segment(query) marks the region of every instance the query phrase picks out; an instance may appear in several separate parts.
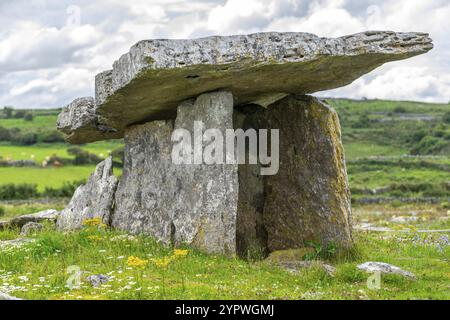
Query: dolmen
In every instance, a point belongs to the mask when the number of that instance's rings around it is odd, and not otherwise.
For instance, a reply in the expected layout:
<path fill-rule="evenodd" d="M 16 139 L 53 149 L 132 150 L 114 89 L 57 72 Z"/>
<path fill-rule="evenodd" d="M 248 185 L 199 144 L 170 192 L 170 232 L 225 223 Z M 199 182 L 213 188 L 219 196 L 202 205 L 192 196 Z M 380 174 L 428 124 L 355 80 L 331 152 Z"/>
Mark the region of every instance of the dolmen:
<path fill-rule="evenodd" d="M 166 244 L 188 244 L 205 252 L 244 257 L 257 253 L 264 255 L 277 250 L 301 248 L 314 244 L 348 247 L 352 244 L 351 203 L 338 115 L 325 103 L 309 94 L 346 85 L 387 62 L 409 58 L 429 51 L 434 46 L 427 33 L 367 32 L 336 38 L 323 38 L 307 33 L 262 33 L 233 36 L 218 36 L 189 40 L 141 40 L 114 63 L 112 69 L 98 74 L 95 79 L 95 98 L 88 97 L 76 99 L 64 108 L 57 120 L 57 128 L 66 134 L 67 141 L 73 144 L 123 138 L 125 143 L 123 172 L 119 180 L 114 177 L 111 157 L 100 163 L 85 185 L 78 188 L 67 208 L 62 211 L 57 222 L 58 229 L 67 231 L 81 228 L 85 219 L 98 218 L 111 227 L 131 233 L 149 235 Z"/>

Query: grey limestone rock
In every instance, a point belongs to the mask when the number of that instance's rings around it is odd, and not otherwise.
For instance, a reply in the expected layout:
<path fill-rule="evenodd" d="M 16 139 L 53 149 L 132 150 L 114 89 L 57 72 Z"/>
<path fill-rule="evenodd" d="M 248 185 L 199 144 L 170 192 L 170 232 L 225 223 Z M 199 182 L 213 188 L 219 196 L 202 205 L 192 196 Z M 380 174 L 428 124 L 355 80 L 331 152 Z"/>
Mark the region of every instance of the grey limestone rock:
<path fill-rule="evenodd" d="M 55 222 L 58 217 L 60 213 L 59 211 L 53 209 L 50 209 L 42 211 L 36 213 L 18 216 L 13 218 L 9 221 L 9 225 L 14 227 L 18 227 L 20 228 L 24 226 L 26 224 L 31 222 L 35 223 L 39 223 L 47 221 L 54 222 Z"/>
<path fill-rule="evenodd" d="M 28 222 L 22 227 L 20 235 L 22 236 L 26 236 L 34 234 L 43 230 L 44 226 L 43 224 L 34 222 Z"/>
<path fill-rule="evenodd" d="M 237 166 L 222 164 L 209 165 L 201 164 L 174 164 L 171 157 L 172 147 L 176 142 L 171 141 L 173 129 L 184 129 L 190 132 L 194 131 L 194 120 L 203 121 L 204 129 L 216 128 L 224 132 L 226 128 L 232 129 L 233 99 L 232 94 L 225 92 L 216 92 L 201 95 L 194 101 L 186 101 L 180 105 L 176 121 L 156 121 L 130 127 L 125 133 L 125 161 L 123 174 L 116 195 L 116 208 L 113 218 L 113 226 L 134 233 L 142 233 L 151 235 L 164 243 L 189 243 L 207 252 L 235 254 L 235 239 L 237 195 Z"/>
<path fill-rule="evenodd" d="M 399 33 L 388 31 L 368 31 L 362 33 L 336 38 L 323 38 L 307 33 L 281 33 L 273 32 L 231 36 L 216 36 L 198 39 L 182 40 L 144 40 L 137 43 L 113 65 L 113 69 L 100 73 L 95 80 L 95 106 L 92 98 L 74 101 L 65 108 L 59 119 L 59 128 L 68 135 L 68 142 L 79 143 L 122 137 L 127 126 L 145 121 L 175 118 L 177 106 L 184 100 L 196 97 L 203 93 L 223 89 L 233 93 L 236 105 L 255 103 L 265 106 L 288 94 L 305 94 L 344 86 L 386 62 L 404 59 L 430 51 L 433 46 L 428 34 L 411 32 Z"/>
<path fill-rule="evenodd" d="M 62 210 L 57 220 L 57 229 L 67 231 L 82 228 L 84 219 L 99 218 L 109 226 L 114 203 L 114 197 L 118 181 L 113 173 L 112 158 L 109 157 L 98 164 L 94 172 L 89 178 L 86 184 L 78 187 L 75 192 L 70 202 L 66 208 Z"/>
<path fill-rule="evenodd" d="M 13 300 L 22 300 L 22 299 L 15 297 L 5 293 L 0 292 L 0 301 Z"/>
<path fill-rule="evenodd" d="M 351 244 L 351 203 L 338 116 L 334 110 L 317 99 L 310 96 L 301 96 L 291 95 L 269 106 L 267 112 L 267 119 L 269 128 L 279 128 L 279 145 L 280 163 L 278 174 L 266 176 L 265 189 L 264 224 L 268 234 L 268 247 L 270 251 L 302 247 L 306 246 L 311 243 L 326 245 L 333 243 L 346 246 Z"/>
<path fill-rule="evenodd" d="M 383 274 L 397 274 L 405 277 L 411 280 L 415 280 L 416 276 L 410 272 L 404 270 L 396 266 L 387 263 L 381 262 L 365 262 L 365 263 L 358 265 L 357 268 L 366 272 L 371 273 L 379 272 Z"/>

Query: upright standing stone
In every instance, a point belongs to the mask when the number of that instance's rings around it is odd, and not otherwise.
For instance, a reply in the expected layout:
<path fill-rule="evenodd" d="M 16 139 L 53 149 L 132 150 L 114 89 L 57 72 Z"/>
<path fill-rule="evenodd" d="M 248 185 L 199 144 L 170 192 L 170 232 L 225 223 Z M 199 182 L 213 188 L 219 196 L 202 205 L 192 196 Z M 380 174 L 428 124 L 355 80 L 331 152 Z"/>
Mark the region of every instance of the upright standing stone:
<path fill-rule="evenodd" d="M 112 158 L 109 157 L 98 164 L 93 174 L 90 176 L 86 185 L 82 185 L 77 188 L 70 202 L 66 208 L 62 210 L 57 220 L 57 227 L 61 230 L 72 230 L 81 228 L 84 220 L 94 218 L 100 218 L 104 223 L 109 225 L 114 203 L 114 196 L 118 182 L 117 178 L 113 175 Z"/>
<path fill-rule="evenodd" d="M 198 248 L 207 252 L 232 254 L 236 253 L 236 223 L 238 192 L 237 164 L 213 164 L 173 165 L 178 188 L 177 197 L 173 199 L 175 206 L 174 214 L 175 238 L 177 242 L 192 243 Z M 179 107 L 174 129 L 185 129 L 194 135 L 194 121 L 201 121 L 203 125 L 202 133 L 209 129 L 217 129 L 225 137 L 226 129 L 233 129 L 233 97 L 230 93 L 221 91 L 200 95 L 193 104 L 185 103 Z M 209 142 L 205 140 L 202 152 L 206 150 Z M 194 150 L 193 140 L 191 149 Z"/>
<path fill-rule="evenodd" d="M 128 128 L 125 135 L 125 161 L 123 174 L 116 195 L 116 206 L 112 226 L 135 233 L 142 233 L 150 235 L 165 243 L 189 243 L 206 252 L 234 254 L 236 246 L 236 218 L 238 185 L 237 184 L 237 165 L 215 164 L 174 164 L 171 157 L 172 147 L 176 142 L 171 142 L 172 129 L 186 129 L 193 138 L 194 121 L 202 121 L 203 129 L 200 133 L 200 140 L 205 129 L 217 129 L 225 136 L 225 129 L 232 129 L 233 99 L 232 94 L 225 92 L 214 92 L 200 96 L 194 101 L 186 101 L 179 106 L 175 127 L 171 121 L 156 121 Z M 191 152 L 189 156 L 193 158 L 194 145 L 191 139 Z M 209 143 L 205 143 L 205 149 Z"/>
<path fill-rule="evenodd" d="M 265 192 L 266 196 L 264 208 L 264 224 L 268 233 L 268 247 L 270 251 L 301 247 L 311 243 L 327 244 L 333 242 L 339 245 L 347 245 L 351 243 L 350 221 L 351 215 L 351 204 L 338 116 L 335 111 L 315 98 L 308 96 L 297 96 L 291 95 L 268 107 L 267 117 L 269 128 L 280 128 L 279 138 L 280 144 L 280 164 L 279 171 L 276 175 L 266 176 Z"/>
<path fill-rule="evenodd" d="M 174 231 L 172 220 L 172 204 L 175 199 L 175 180 L 171 160 L 171 136 L 173 129 L 173 121 L 154 121 L 128 128 L 125 135 L 125 158 L 122 176 L 118 186 L 115 198 L 116 206 L 112 221 L 112 226 L 136 234 L 141 233 L 151 235 L 164 243 L 170 243 Z"/>

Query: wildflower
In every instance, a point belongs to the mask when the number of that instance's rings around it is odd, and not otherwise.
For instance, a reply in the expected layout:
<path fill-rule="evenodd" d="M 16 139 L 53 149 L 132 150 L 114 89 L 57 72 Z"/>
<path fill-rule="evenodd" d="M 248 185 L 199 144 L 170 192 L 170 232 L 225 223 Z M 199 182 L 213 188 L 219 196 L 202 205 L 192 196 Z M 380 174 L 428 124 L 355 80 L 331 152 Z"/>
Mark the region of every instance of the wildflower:
<path fill-rule="evenodd" d="M 89 235 L 87 238 L 92 241 L 94 242 L 96 241 L 100 241 L 103 239 L 99 236 L 93 235 Z"/>
<path fill-rule="evenodd" d="M 175 249 L 173 253 L 173 256 L 176 258 L 183 258 L 187 256 L 189 252 L 188 250 L 179 249 Z"/>
<path fill-rule="evenodd" d="M 104 228 L 107 226 L 101 221 L 103 220 L 99 217 L 94 217 L 96 218 L 86 219 L 83 221 L 83 225 L 89 227 L 97 227 Z"/>
<path fill-rule="evenodd" d="M 129 256 L 127 260 L 127 264 L 129 267 L 140 268 L 144 268 L 147 266 L 148 262 L 148 260 L 141 259 L 137 257 L 133 256 Z"/>
<path fill-rule="evenodd" d="M 153 259 L 153 261 L 158 268 L 167 269 L 172 260 L 171 257 L 162 257 L 164 258 L 157 259 Z"/>

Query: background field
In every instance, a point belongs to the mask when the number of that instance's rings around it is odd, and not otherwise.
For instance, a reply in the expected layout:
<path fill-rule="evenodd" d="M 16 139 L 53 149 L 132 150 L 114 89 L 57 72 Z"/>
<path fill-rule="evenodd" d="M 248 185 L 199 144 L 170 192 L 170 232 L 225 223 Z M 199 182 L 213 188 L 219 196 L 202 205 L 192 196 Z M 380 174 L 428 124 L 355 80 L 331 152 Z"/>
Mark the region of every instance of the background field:
<path fill-rule="evenodd" d="M 339 112 L 350 184 L 354 200 L 365 198 L 432 198 L 437 202 L 446 201 L 450 195 L 450 104 L 430 104 L 417 102 L 372 100 L 357 101 L 345 99 L 326 99 L 324 100 Z M 72 146 L 60 141 L 59 135 L 55 142 L 48 143 L 41 140 L 48 140 L 48 136 L 57 135 L 55 127 L 58 110 L 27 110 L 34 116 L 32 121 L 27 121 L 22 118 L 0 118 L 0 126 L 9 130 L 19 130 L 19 135 L 33 134 L 37 135 L 37 142 L 22 146 L 20 141 L 0 141 L 0 159 L 9 160 L 33 160 L 39 167 L 46 158 L 54 156 L 69 161 L 75 157 L 66 151 Z M 0 185 L 8 183 L 28 183 L 37 185 L 38 190 L 43 190 L 47 187 L 60 187 L 65 182 L 86 179 L 96 163 L 80 166 L 69 163 L 60 168 L 16 168 L 6 167 L 0 168 Z M 102 158 L 123 146 L 122 139 L 81 145 L 82 149 Z M 120 163 L 114 171 L 120 176 Z"/>

